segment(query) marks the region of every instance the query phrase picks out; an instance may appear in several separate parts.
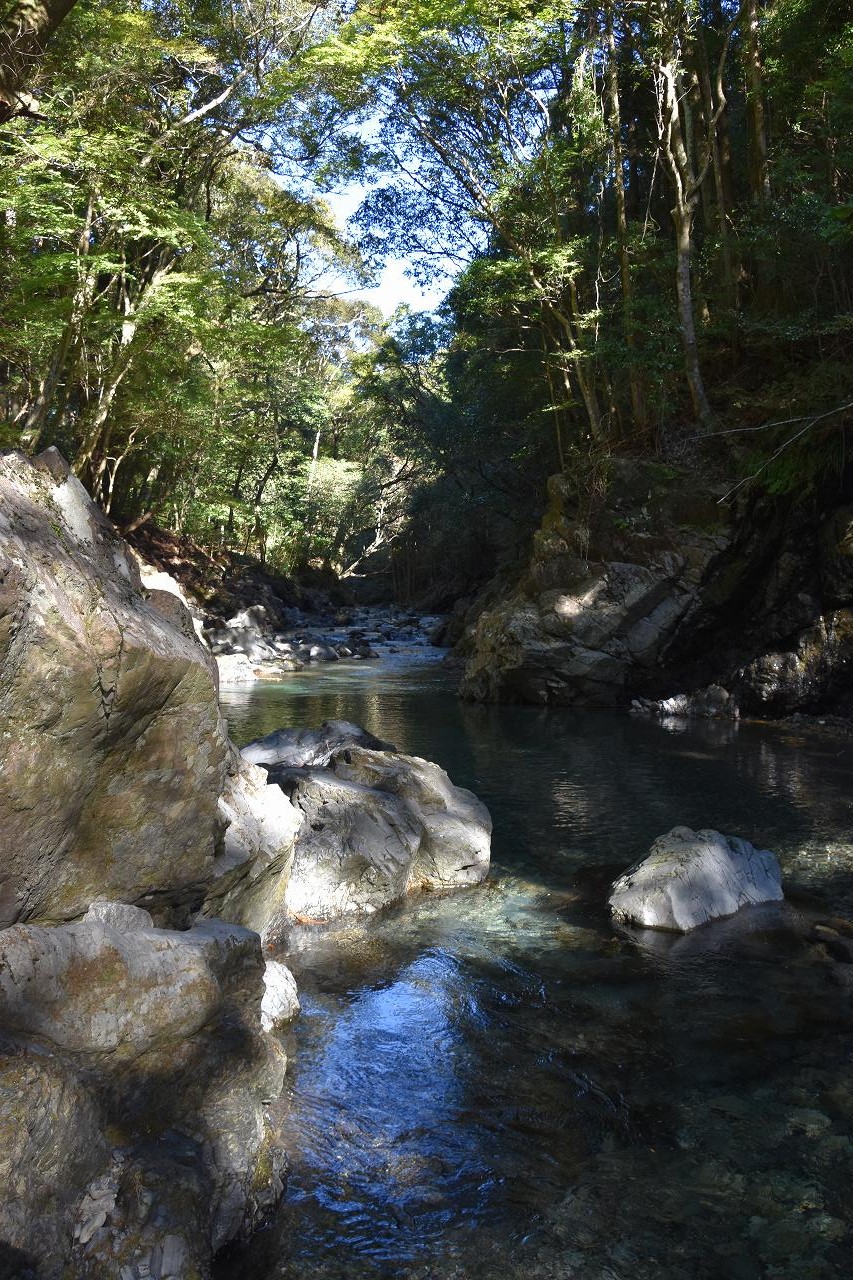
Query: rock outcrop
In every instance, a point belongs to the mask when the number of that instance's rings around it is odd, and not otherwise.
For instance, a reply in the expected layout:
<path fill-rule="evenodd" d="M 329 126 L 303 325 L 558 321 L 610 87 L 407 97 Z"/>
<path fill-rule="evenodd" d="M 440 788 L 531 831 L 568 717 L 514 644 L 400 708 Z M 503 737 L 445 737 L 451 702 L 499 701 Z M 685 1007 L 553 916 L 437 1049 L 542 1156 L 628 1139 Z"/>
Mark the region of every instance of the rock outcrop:
<path fill-rule="evenodd" d="M 266 918 L 257 901 L 269 893 L 274 903 L 282 877 L 286 879 L 301 814 L 229 745 L 218 705 L 215 662 L 195 633 L 192 618 L 174 590 L 144 588 L 136 559 L 53 449 L 34 463 L 14 452 L 0 458 L 0 800 L 6 854 L 0 872 L 0 926 L 22 920 L 59 921 L 81 916 L 95 898 L 108 897 L 150 908 L 161 921 L 183 923 L 199 908 L 244 924 Z"/>
<path fill-rule="evenodd" d="M 705 716 L 782 715 L 801 710 L 829 710 L 853 702 L 853 507 L 767 499 L 732 510 L 718 500 L 722 492 L 681 471 L 648 462 L 613 460 L 606 499 L 588 511 L 580 511 L 563 476 L 551 478 L 549 504 L 528 568 L 499 594 L 490 586 L 476 620 L 468 620 L 458 648 L 467 660 L 460 693 L 470 699 L 619 707 L 637 702 L 636 710 Z"/>
<path fill-rule="evenodd" d="M 217 704 L 213 663 L 194 637 L 192 622 L 175 596 L 170 596 L 168 620 L 144 594 L 134 557 L 52 449 L 34 465 L 17 453 L 0 456 L 0 798 L 5 853 L 0 874 L 0 925 L 28 919 L 70 919 L 83 913 L 95 896 L 106 896 L 183 911 L 200 900 L 210 872 L 218 829 L 217 804 L 225 772 L 228 749 Z"/>
<path fill-rule="evenodd" d="M 119 1276 L 207 1276 L 214 1249 L 252 1227 L 282 1192 L 281 1169 L 270 1167 L 264 1102 L 281 1089 L 285 1060 L 278 1042 L 261 1031 L 265 964 L 256 933 L 212 920 L 184 932 L 155 929 L 148 913 L 122 904 L 96 903 L 81 922 L 53 927 L 17 925 L 0 932 L 0 1023 L 3 1027 L 0 1103 L 0 1237 L 46 1280 L 70 1274 L 106 1280 Z"/>
<path fill-rule="evenodd" d="M 471 793 L 454 785 L 437 764 L 400 754 L 354 725 L 332 721 L 313 731 L 281 730 L 244 748 L 244 757 L 260 762 L 305 819 L 296 840 L 292 868 L 279 908 L 271 913 L 264 929 L 267 936 L 279 935 L 292 921 L 325 922 L 347 914 L 373 912 L 416 890 L 462 887 L 480 882 L 487 874 L 490 854 L 491 819 L 484 805 Z"/>
<path fill-rule="evenodd" d="M 0 875 L 0 1273 L 46 1280 L 205 1280 L 215 1250 L 256 1227 L 281 1194 L 284 1156 L 264 1104 L 281 1092 L 285 1058 L 274 1030 L 299 1012 L 295 982 L 284 965 L 263 955 L 261 939 L 299 910 L 372 910 L 411 888 L 474 883 L 487 870 L 490 823 L 484 807 L 432 764 L 387 753 L 387 745 L 351 725 L 332 723 L 317 731 L 278 733 L 260 768 L 230 745 L 219 709 L 215 660 L 200 640 L 180 593 L 162 579 L 141 580 L 138 563 L 54 450 L 33 462 L 16 453 L 0 455 L 0 797 L 4 852 Z"/>
<path fill-rule="evenodd" d="M 609 902 L 614 918 L 618 921 L 650 928 L 687 932 L 711 921 L 731 916 L 745 906 L 782 900 L 783 896 L 779 863 L 774 854 L 737 837 L 726 837 L 715 831 L 677 827 L 655 841 L 647 858 L 626 872 L 614 882 Z"/>

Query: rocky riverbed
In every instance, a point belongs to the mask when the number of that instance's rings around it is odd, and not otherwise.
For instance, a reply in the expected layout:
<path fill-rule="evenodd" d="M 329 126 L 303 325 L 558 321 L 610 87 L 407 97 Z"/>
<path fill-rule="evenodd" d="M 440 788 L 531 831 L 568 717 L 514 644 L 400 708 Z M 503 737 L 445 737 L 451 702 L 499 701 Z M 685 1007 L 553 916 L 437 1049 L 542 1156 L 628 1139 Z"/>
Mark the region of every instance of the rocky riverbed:
<path fill-rule="evenodd" d="M 367 661 L 401 655 L 414 658 L 433 647 L 432 638 L 444 620 L 439 615 L 421 615 L 390 606 L 319 608 L 306 617 L 297 609 L 290 610 L 284 619 L 275 619 L 264 605 L 250 606 L 223 624 L 203 625 L 203 634 L 216 659 L 221 683 L 226 685 L 250 683 L 256 680 L 276 680 L 288 673 L 301 670 L 307 666 L 340 661 Z"/>
<path fill-rule="evenodd" d="M 218 668 L 176 583 L 146 572 L 53 449 L 32 462 L 16 452 L 0 456 L 0 801 L 6 851 L 0 890 L 0 1274 L 58 1280 L 72 1274 L 82 1280 L 200 1280 L 220 1246 L 257 1228 L 282 1192 L 286 1156 L 268 1106 L 281 1090 L 286 1060 L 275 1030 L 298 1010 L 298 995 L 285 967 L 266 953 L 263 939 L 298 924 L 369 912 L 421 889 L 466 886 L 487 875 L 491 824 L 485 808 L 437 767 L 366 738 L 356 725 L 324 726 L 312 740 L 323 747 L 310 768 L 291 741 L 245 759 L 229 741 L 218 703 Z M 425 643 L 421 632 L 404 620 L 365 631 L 388 644 Z"/>

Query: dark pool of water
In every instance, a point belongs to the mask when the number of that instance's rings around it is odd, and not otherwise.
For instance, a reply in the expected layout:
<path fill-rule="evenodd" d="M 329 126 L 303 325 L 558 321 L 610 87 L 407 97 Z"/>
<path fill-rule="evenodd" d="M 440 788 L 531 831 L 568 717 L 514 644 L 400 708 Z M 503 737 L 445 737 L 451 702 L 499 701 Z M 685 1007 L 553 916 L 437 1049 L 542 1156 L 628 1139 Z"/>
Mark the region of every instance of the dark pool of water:
<path fill-rule="evenodd" d="M 405 751 L 434 759 L 486 801 L 494 817 L 493 874 L 485 886 L 455 895 L 422 897 L 370 921 L 293 937 L 289 959 L 299 980 L 303 1012 L 288 1040 L 290 1081 L 277 1109 L 292 1167 L 287 1198 L 273 1226 L 220 1263 L 218 1279 L 390 1276 L 437 1280 L 488 1277 L 599 1280 L 849 1276 L 853 1263 L 853 991 L 804 936 L 815 914 L 853 913 L 853 749 L 762 727 L 678 722 L 667 725 L 609 714 L 461 704 L 440 667 L 339 666 L 222 694 L 233 737 L 241 743 L 283 725 L 315 725 L 327 717 L 355 720 Z M 774 848 L 782 860 L 790 904 L 754 910 L 685 938 L 614 929 L 604 908 L 610 879 L 675 824 L 716 827 Z"/>

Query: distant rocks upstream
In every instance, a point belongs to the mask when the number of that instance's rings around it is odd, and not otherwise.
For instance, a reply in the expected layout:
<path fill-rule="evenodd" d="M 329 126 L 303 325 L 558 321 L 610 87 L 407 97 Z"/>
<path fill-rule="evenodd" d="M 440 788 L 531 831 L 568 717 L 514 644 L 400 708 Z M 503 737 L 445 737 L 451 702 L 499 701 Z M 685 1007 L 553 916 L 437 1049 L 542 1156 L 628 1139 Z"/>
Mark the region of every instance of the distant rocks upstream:
<path fill-rule="evenodd" d="M 241 754 L 228 740 L 216 697 L 219 675 L 191 599 L 163 571 L 142 567 L 53 449 L 32 462 L 17 452 L 0 455 L 0 806 L 4 840 L 0 885 L 0 1273 L 50 1280 L 204 1280 L 219 1247 L 256 1229 L 283 1192 L 285 1159 L 267 1106 L 281 1091 L 286 1056 L 275 1033 L 300 1010 L 294 978 L 266 944 L 290 926 L 376 910 L 409 892 L 474 885 L 488 873 L 491 822 L 482 803 L 453 784 L 439 766 L 400 754 L 359 727 L 333 721 L 316 730 L 281 731 Z"/>
<path fill-rule="evenodd" d="M 440 619 L 432 616 L 422 617 L 390 607 L 378 606 L 336 610 L 325 617 L 301 618 L 298 609 L 291 610 L 284 626 L 277 625 L 263 605 L 248 608 L 223 624 L 204 627 L 203 632 L 218 665 L 220 682 L 225 685 L 280 679 L 284 675 L 316 664 L 370 660 L 401 652 L 424 651 L 430 647 L 429 637 Z"/>

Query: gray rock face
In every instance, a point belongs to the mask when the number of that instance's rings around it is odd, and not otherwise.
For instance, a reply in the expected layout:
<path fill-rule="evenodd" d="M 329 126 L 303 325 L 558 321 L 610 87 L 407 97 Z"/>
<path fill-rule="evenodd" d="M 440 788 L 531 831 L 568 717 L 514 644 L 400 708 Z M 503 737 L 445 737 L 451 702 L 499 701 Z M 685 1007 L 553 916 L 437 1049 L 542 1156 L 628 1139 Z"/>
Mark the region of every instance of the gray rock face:
<path fill-rule="evenodd" d="M 260 941 L 256 933 L 212 920 L 185 932 L 115 925 L 89 915 L 85 920 L 59 928 L 17 925 L 0 932 L 0 1011 L 3 1026 L 20 1034 L 47 1038 L 59 1048 L 77 1053 L 113 1055 L 116 1061 L 156 1049 L 162 1041 L 177 1041 L 193 1035 L 219 1012 L 223 988 L 260 963 Z M 122 907 L 116 903 L 113 913 L 121 919 Z"/>
<path fill-rule="evenodd" d="M 45 1280 L 66 1275 L 110 1278 L 124 1274 L 187 1277 L 208 1275 L 212 1251 L 253 1224 L 281 1191 L 281 1171 L 270 1162 L 264 1101 L 280 1091 L 285 1063 L 279 1044 L 261 1032 L 264 962 L 257 934 L 213 920 L 184 932 L 155 929 L 131 908 L 100 901 L 79 923 L 55 927 L 16 925 L 0 933 L 0 1020 L 6 1037 L 0 1053 L 0 1239 L 27 1258 Z"/>
<path fill-rule="evenodd" d="M 528 574 L 515 589 L 486 608 L 462 643 L 468 658 L 460 690 L 462 696 L 479 700 L 512 700 L 604 706 L 621 705 L 642 677 L 656 666 L 673 636 L 695 606 L 705 573 L 730 540 L 725 514 L 707 494 L 691 493 L 687 487 L 672 492 L 659 466 L 614 461 L 608 504 L 589 519 L 578 514 L 563 477 L 553 477 L 549 485 L 550 507 L 536 537 Z"/>
<path fill-rule="evenodd" d="M 606 497 L 593 511 L 580 511 L 563 477 L 553 477 L 549 485 L 550 501 L 525 574 L 510 582 L 493 582 L 454 624 L 453 637 L 466 664 L 460 692 L 470 699 L 626 707 L 634 700 L 653 714 L 711 717 L 766 716 L 853 706 L 853 508 L 824 512 L 813 502 L 764 501 L 734 512 L 716 502 L 712 487 L 698 487 L 696 477 L 648 462 L 613 460 Z"/>
<path fill-rule="evenodd" d="M 40 466 L 15 453 L 0 456 L 0 791 L 4 852 L 0 881 L 0 925 L 23 919 L 64 919 L 81 914 L 96 895 L 180 904 L 197 897 L 209 873 L 218 826 L 216 806 L 225 769 L 226 743 L 216 700 L 213 662 L 193 636 L 191 619 L 184 629 L 166 620 L 145 598 L 133 556 L 53 450 Z"/>
<path fill-rule="evenodd" d="M 50 1280 L 62 1276 L 62 1262 L 70 1256 L 76 1209 L 84 1187 L 98 1174 L 108 1160 L 108 1144 L 103 1134 L 104 1120 L 101 1103 L 71 1063 L 40 1045 L 29 1045 L 4 1035 L 0 1041 L 0 1242 L 0 1262 L 9 1263 L 13 1257 L 18 1265 L 3 1273 L 12 1276 L 32 1274 Z"/>
<path fill-rule="evenodd" d="M 293 861 L 296 838 L 305 818 L 278 786 L 269 785 L 265 770 L 241 758 L 237 750 L 232 748 L 225 785 L 220 801 L 220 815 L 224 828 L 224 834 L 203 907 L 204 914 L 221 916 L 262 932 L 271 916 L 282 903 Z"/>
<path fill-rule="evenodd" d="M 736 837 L 726 837 L 713 830 L 696 831 L 678 826 L 654 842 L 648 857 L 614 881 L 609 902 L 616 920 L 646 927 L 686 932 L 715 919 L 731 916 L 744 906 L 782 900 L 781 871 L 775 855 L 768 851 L 755 849 L 749 842 Z"/>
<path fill-rule="evenodd" d="M 352 913 L 371 913 L 416 890 L 457 888 L 480 882 L 489 870 L 491 821 L 485 806 L 470 792 L 454 786 L 445 772 L 434 764 L 420 759 L 350 744 L 333 752 L 325 769 L 275 765 L 270 772 L 306 818 L 296 842 L 293 865 L 280 910 L 272 914 L 266 929 L 267 936 L 275 936 L 293 919 L 316 923 Z"/>
<path fill-rule="evenodd" d="M 282 766 L 286 768 L 325 767 L 336 752 L 346 746 L 355 745 L 381 751 L 395 751 L 393 746 L 375 737 L 359 726 L 345 721 L 326 721 L 317 729 L 300 729 L 282 728 L 247 745 L 241 752 L 244 760 L 267 767 Z"/>

